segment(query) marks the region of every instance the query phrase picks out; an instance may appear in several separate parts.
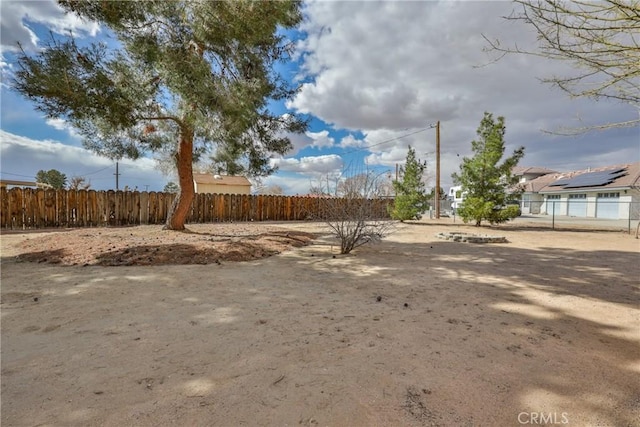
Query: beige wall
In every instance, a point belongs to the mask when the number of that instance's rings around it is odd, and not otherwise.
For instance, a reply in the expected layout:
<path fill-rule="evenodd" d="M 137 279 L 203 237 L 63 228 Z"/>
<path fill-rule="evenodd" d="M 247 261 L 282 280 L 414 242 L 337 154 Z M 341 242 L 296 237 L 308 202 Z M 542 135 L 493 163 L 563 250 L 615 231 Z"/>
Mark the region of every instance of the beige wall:
<path fill-rule="evenodd" d="M 251 186 L 235 185 L 227 185 L 205 184 L 196 184 L 196 193 L 206 193 L 229 194 L 250 194 Z"/>

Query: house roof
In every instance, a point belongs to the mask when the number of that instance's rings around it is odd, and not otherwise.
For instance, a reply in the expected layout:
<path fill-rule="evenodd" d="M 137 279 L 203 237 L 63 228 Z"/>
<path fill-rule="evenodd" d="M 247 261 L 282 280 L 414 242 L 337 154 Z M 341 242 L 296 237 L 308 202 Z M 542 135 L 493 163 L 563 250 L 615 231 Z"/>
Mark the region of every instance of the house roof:
<path fill-rule="evenodd" d="M 9 180 L 2 179 L 1 181 L 0 179 L 0 186 L 4 187 L 7 186 L 12 186 L 31 187 L 46 188 L 50 188 L 51 186 L 45 183 L 42 183 L 31 181 Z"/>
<path fill-rule="evenodd" d="M 640 162 L 633 163 L 614 165 L 562 173 L 555 173 L 544 175 L 532 180 L 525 184 L 525 192 L 531 192 L 548 193 L 571 192 L 606 189 L 614 189 L 640 187 Z M 617 174 L 612 174 L 610 180 L 603 180 L 603 185 L 568 186 L 565 189 L 563 185 L 552 185 L 555 184 L 560 184 L 569 180 L 582 176 L 582 179 L 586 178 L 588 174 L 593 174 L 599 172 L 614 172 L 620 170 L 624 170 Z"/>
<path fill-rule="evenodd" d="M 198 184 L 230 185 L 237 186 L 251 186 L 251 182 L 247 178 L 243 176 L 230 176 L 224 175 L 202 174 L 198 174 L 194 173 L 193 175 L 194 181 Z"/>
<path fill-rule="evenodd" d="M 516 176 L 521 176 L 527 174 L 543 175 L 553 173 L 558 173 L 558 171 L 553 170 L 542 167 L 525 167 L 517 166 L 512 169 L 512 174 Z"/>

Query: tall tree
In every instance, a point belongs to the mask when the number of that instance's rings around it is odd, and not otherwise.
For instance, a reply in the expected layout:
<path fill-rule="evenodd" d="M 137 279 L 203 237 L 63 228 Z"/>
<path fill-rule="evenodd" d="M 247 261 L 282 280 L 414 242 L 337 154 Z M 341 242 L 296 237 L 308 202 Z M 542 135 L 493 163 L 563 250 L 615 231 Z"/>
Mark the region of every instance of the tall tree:
<path fill-rule="evenodd" d="M 55 169 L 52 169 L 47 171 L 43 170 L 38 171 L 35 178 L 37 183 L 47 184 L 49 186 L 54 189 L 64 189 L 67 184 L 67 179 L 66 175 Z"/>
<path fill-rule="evenodd" d="M 415 149 L 409 147 L 405 163 L 400 169 L 400 173 L 401 179 L 392 181 L 396 194 L 393 208 L 391 211 L 392 218 L 400 220 L 421 219 L 421 213 L 425 211 L 427 207 L 427 198 L 425 184 L 423 181 L 423 176 L 426 169 L 426 164 L 421 162 L 416 158 Z"/>
<path fill-rule="evenodd" d="M 517 177 L 512 176 L 512 170 L 524 155 L 524 147 L 520 147 L 514 151 L 512 155 L 502 160 L 505 150 L 505 117 L 499 117 L 495 121 L 491 113 L 486 112 L 477 130 L 478 139 L 471 142 L 473 154 L 472 158 L 463 158 L 459 174 L 455 172 L 452 176 L 455 183 L 462 186 L 462 193 L 466 192 L 466 196 L 462 206 L 457 210 L 464 222 L 475 221 L 475 226 L 480 226 L 483 219 L 493 223 L 503 222 L 517 216 L 517 206 L 504 208 L 508 195 L 506 190 L 517 183 Z"/>
<path fill-rule="evenodd" d="M 118 48 L 103 43 L 81 46 L 71 37 L 64 39 L 51 38 L 43 50 L 32 56 L 23 51 L 19 56 L 13 86 L 48 117 L 65 119 L 83 135 L 85 146 L 100 154 L 116 159 L 123 157 L 137 158 L 145 151 L 169 152 L 175 161 L 180 189 L 167 219 L 166 229 L 183 230 L 194 194 L 192 163 L 212 147 L 245 159 L 250 171 L 258 176 L 274 172 L 267 160 L 272 153 L 284 154 L 292 147 L 286 132 L 304 132 L 307 123 L 293 115 L 275 116 L 267 109 L 269 101 L 287 99 L 296 92 L 274 70 L 274 65 L 287 57 L 292 46 L 286 39 L 282 30 L 296 27 L 302 19 L 299 1 L 249 1 L 149 0 L 143 1 L 59 0 L 59 4 L 68 11 L 106 26 L 119 40 Z"/>
<path fill-rule="evenodd" d="M 640 109 L 640 43 L 638 39 L 640 32 L 640 8 L 637 0 L 582 0 L 566 1 L 544 0 L 514 0 L 518 7 L 507 19 L 524 22 L 536 32 L 539 49 L 529 50 L 487 39 L 491 50 L 504 54 L 515 53 L 539 56 L 572 64 L 577 72 L 571 75 L 546 77 L 542 80 L 558 87 L 572 97 L 587 97 L 595 99 L 610 99 L 630 104 Z M 640 118 L 628 121 L 608 123 L 576 129 L 576 131 L 614 127 L 640 126 Z"/>

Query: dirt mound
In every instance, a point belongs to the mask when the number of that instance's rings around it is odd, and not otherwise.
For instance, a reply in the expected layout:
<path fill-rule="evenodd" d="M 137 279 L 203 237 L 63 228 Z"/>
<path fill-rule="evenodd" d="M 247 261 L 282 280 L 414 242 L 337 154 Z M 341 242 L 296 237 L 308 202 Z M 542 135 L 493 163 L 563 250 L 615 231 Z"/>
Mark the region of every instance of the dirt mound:
<path fill-rule="evenodd" d="M 275 255 L 290 248 L 307 245 L 315 236 L 311 233 L 283 230 L 279 228 L 272 229 L 261 227 L 258 233 L 251 225 L 217 224 L 190 226 L 188 232 L 163 231 L 161 226 L 147 226 L 120 228 L 77 229 L 53 232 L 28 239 L 19 245 L 20 252 L 16 257 L 18 261 L 70 265 L 102 265 L 107 266 L 208 264 L 226 261 L 248 261 Z"/>

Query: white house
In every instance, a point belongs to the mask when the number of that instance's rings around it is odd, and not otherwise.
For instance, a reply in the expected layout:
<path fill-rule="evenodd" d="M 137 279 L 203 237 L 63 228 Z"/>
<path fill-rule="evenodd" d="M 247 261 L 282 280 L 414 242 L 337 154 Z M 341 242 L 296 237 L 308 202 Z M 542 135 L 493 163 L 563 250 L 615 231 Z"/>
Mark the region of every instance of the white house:
<path fill-rule="evenodd" d="M 451 207 L 454 211 L 460 207 L 467 193 L 462 191 L 462 186 L 454 186 L 449 188 L 448 199 L 451 200 Z"/>
<path fill-rule="evenodd" d="M 537 190 L 534 192 L 530 184 L 534 180 L 542 176 L 552 173 L 556 173 L 556 171 L 540 167 L 514 167 L 512 170 L 512 174 L 518 178 L 517 189 L 525 189 L 525 192 L 522 197 L 522 213 L 540 213 L 538 212 L 532 212 L 530 200 L 538 198 Z M 452 208 L 460 208 L 467 193 L 462 191 L 462 186 L 454 186 L 450 188 L 448 196 L 451 201 L 452 199 Z M 542 196 L 538 197 L 542 200 Z"/>
<path fill-rule="evenodd" d="M 635 218 L 640 204 L 640 162 L 608 166 L 564 173 L 552 173 L 541 176 L 526 183 L 523 195 L 523 213 L 525 213 L 524 204 L 526 195 L 531 206 L 530 213 L 536 213 L 591 218 L 624 219 Z"/>
<path fill-rule="evenodd" d="M 522 167 L 518 166 L 513 168 L 512 174 L 518 178 L 518 189 L 523 190 L 521 194 L 521 210 L 522 214 L 536 214 L 540 213 L 540 207 L 544 197 L 538 193 L 545 180 L 540 178 L 559 172 L 542 167 Z"/>

